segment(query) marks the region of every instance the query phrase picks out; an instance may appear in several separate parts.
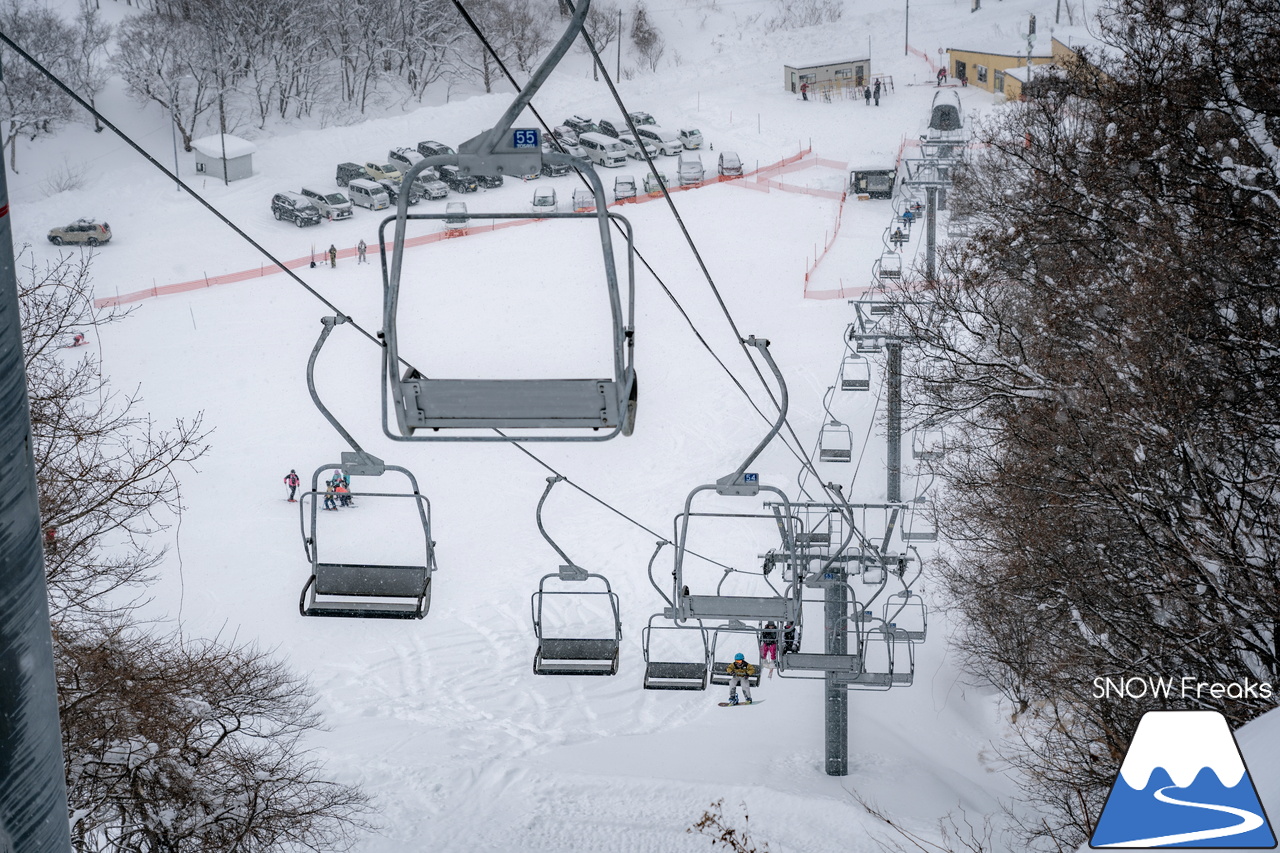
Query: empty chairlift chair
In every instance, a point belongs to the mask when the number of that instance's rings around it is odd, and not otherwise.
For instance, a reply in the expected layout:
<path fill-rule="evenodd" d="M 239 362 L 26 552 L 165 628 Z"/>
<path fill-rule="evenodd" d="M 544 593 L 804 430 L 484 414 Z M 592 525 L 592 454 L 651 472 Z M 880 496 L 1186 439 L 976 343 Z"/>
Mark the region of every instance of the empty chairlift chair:
<path fill-rule="evenodd" d="M 603 288 L 608 301 L 610 321 L 611 369 L 609 375 L 589 378 L 440 378 L 425 375 L 402 360 L 401 343 L 408 330 L 418 331 L 406 318 L 403 330 L 398 316 L 409 219 L 443 219 L 445 214 L 409 213 L 404 197 L 397 205 L 395 217 L 382 222 L 379 243 L 393 246 L 391 258 L 384 257 L 384 375 L 382 417 L 384 435 L 398 441 L 602 441 L 633 432 L 638 389 L 632 359 L 634 339 L 634 245 L 631 229 L 624 217 L 609 213 L 602 183 L 591 164 L 555 150 L 543 151 L 540 129 L 512 126 L 578 36 L 589 4 L 578 4 L 566 29 L 494 127 L 460 145 L 457 152 L 426 157 L 410 168 L 404 179 L 410 182 L 426 168 L 452 164 L 471 174 L 524 175 L 539 173 L 544 164 L 564 164 L 577 168 L 590 184 L 590 213 L 470 213 L 470 220 L 573 219 L 593 223 L 592 238 L 598 242 L 603 262 Z M 620 271 L 614 253 L 614 225 L 620 226 L 625 243 L 626 269 Z M 531 260 L 523 258 L 509 270 L 513 282 L 522 280 Z M 394 225 L 394 236 L 390 241 L 385 233 L 388 224 Z M 624 295 L 619 281 L 625 274 L 627 291 Z M 442 435 L 441 430 L 471 430 L 466 433 L 449 432 Z M 396 419 L 395 430 L 389 422 L 392 410 Z"/>
<path fill-rule="evenodd" d="M 381 466 L 383 470 L 399 472 L 409 479 L 411 493 L 353 492 L 354 497 L 399 498 L 413 500 L 417 507 L 423 544 L 423 560 L 412 564 L 385 564 L 338 562 L 322 558 L 318 524 L 318 505 L 323 496 L 319 486 L 323 472 L 342 470 L 350 474 L 379 476 L 383 472 L 345 462 L 345 458 L 355 454 L 344 454 L 344 464 L 322 466 L 313 473 L 310 491 L 302 495 L 299 502 L 305 548 L 311 564 L 311 574 L 302 591 L 299 602 L 301 615 L 340 617 L 398 619 L 421 619 L 430 608 L 432 574 L 435 568 L 434 545 L 430 532 L 430 504 L 420 492 L 416 479 L 407 469 L 391 465 Z"/>
<path fill-rule="evenodd" d="M 932 542 L 937 540 L 938 534 L 934 508 L 932 502 L 921 499 L 909 505 L 904 515 L 901 537 L 904 542 Z"/>
<path fill-rule="evenodd" d="M 832 418 L 830 422 L 821 428 L 819 440 L 819 460 L 826 462 L 840 462 L 847 463 L 851 462 L 852 435 L 849 427 Z"/>
<path fill-rule="evenodd" d="M 943 458 L 945 454 L 945 437 L 942 430 L 927 428 L 920 428 L 913 431 L 912 442 L 912 458 L 919 460 L 934 460 Z"/>
<path fill-rule="evenodd" d="M 844 391 L 864 391 L 870 389 L 870 364 L 867 359 L 851 354 L 845 357 L 842 362 L 840 388 Z"/>
<path fill-rule="evenodd" d="M 655 614 L 642 631 L 642 642 L 645 664 L 643 687 L 650 690 L 706 690 L 710 664 L 710 656 L 707 632 L 700 623 L 695 625 L 662 624 L 655 621 L 664 618 L 662 614 Z"/>
<path fill-rule="evenodd" d="M 902 259 L 899 254 L 892 252 L 886 252 L 873 264 L 874 268 L 873 272 L 876 279 L 881 282 L 893 282 L 900 281 L 902 277 Z"/>
<path fill-rule="evenodd" d="M 618 672 L 620 643 L 622 635 L 618 597 L 612 590 L 607 578 L 578 567 L 550 537 L 542 523 L 542 509 L 548 496 L 555 484 L 566 478 L 558 475 L 549 478 L 536 510 L 537 523 L 540 533 L 565 562 L 556 573 L 544 575 L 540 580 L 537 591 L 531 596 L 531 613 L 534 631 L 538 643 L 533 666 L 534 673 L 542 675 L 614 675 Z M 601 623 L 603 628 L 589 637 L 567 636 L 571 632 L 547 630 L 545 617 L 547 601 L 582 601 L 587 599 L 604 600 L 609 606 L 608 624 Z M 602 584 L 604 588 L 588 586 L 593 580 Z"/>

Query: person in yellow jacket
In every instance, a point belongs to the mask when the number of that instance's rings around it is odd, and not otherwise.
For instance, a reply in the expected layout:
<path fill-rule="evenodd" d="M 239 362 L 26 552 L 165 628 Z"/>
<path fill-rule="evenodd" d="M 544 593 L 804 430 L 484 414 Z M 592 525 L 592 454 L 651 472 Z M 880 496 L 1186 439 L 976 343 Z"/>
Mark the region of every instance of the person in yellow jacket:
<path fill-rule="evenodd" d="M 729 704 L 734 705 L 739 704 L 737 692 L 738 686 L 742 686 L 747 704 L 752 704 L 752 699 L 750 689 L 750 677 L 755 674 L 756 668 L 745 660 L 745 655 L 739 652 L 727 667 L 727 672 L 730 677 L 730 691 Z"/>

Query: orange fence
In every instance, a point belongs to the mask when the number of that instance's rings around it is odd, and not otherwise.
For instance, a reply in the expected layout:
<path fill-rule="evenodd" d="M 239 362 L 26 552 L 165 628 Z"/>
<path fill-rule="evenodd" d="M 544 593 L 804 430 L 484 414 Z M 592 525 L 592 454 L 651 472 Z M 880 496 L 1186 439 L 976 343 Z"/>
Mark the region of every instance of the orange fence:
<path fill-rule="evenodd" d="M 100 308 L 138 302 L 146 299 L 186 292 L 273 275 L 291 269 L 307 268 L 314 258 L 307 256 L 285 261 L 282 266 L 275 265 L 212 276 L 179 283 L 156 286 L 120 295 L 95 299 L 94 306 Z M 813 152 L 810 147 L 793 155 L 738 177 L 714 177 L 698 183 L 682 186 L 668 185 L 668 192 L 675 193 L 723 182 L 769 192 L 769 188 L 839 199 L 840 193 L 787 186 L 768 178 L 815 165 L 829 165 L 843 169 L 844 164 L 817 159 L 803 160 Z M 405 247 L 415 247 L 446 240 L 528 224 L 542 220 L 520 219 L 471 226 L 462 229 L 442 231 L 406 239 Z M 610 207 L 648 202 L 662 197 L 660 193 L 639 195 L 635 198 L 611 203 Z M 352 258 L 358 253 L 355 246 L 337 250 L 337 258 Z M 318 265 L 328 262 L 327 252 L 322 252 L 314 259 Z M 371 244 L 367 249 L 376 252 L 378 247 Z M 754 176 L 755 181 L 745 180 Z"/>

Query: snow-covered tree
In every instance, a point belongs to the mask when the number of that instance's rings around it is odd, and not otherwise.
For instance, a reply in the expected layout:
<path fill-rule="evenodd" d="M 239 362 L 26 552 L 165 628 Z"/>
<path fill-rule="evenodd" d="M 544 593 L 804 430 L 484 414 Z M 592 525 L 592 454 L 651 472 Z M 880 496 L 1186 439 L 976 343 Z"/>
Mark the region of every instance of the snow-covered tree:
<path fill-rule="evenodd" d="M 0 77 L 0 125 L 3 135 L 3 145 L 9 148 L 11 169 L 16 172 L 16 143 L 20 136 L 28 136 L 33 140 L 52 133 L 76 115 L 75 104 L 39 71 L 6 47 L 0 49 L 0 61 L 3 65 L 3 73 Z M 0 29 L 24 50 L 60 78 L 75 80 L 82 56 L 80 34 L 50 9 L 29 3 L 25 0 L 5 0 L 0 6 Z"/>

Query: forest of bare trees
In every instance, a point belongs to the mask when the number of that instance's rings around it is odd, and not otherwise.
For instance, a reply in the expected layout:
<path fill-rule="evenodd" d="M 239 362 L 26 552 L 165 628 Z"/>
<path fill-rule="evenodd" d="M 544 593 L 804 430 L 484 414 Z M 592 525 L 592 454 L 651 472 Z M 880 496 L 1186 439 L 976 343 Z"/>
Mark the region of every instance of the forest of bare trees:
<path fill-rule="evenodd" d="M 934 465 L 943 496 L 938 503 L 950 548 L 939 572 L 962 629 L 958 640 L 971 676 L 999 687 L 1011 705 L 1015 732 L 1003 755 L 1028 781 L 1021 830 L 1034 849 L 1074 850 L 1090 833 L 1140 715 L 1148 709 L 1186 707 L 1221 711 L 1237 726 L 1274 706 L 1255 686 L 1280 680 L 1280 343 L 1280 106 L 1273 82 L 1280 77 L 1280 8 L 1274 0 L 1116 0 L 1099 24 L 1107 48 L 1090 50 L 1063 74 L 1042 73 L 1026 97 L 987 123 L 955 183 L 953 211 L 981 224 L 974 236 L 943 251 L 941 281 L 925 294 L 908 293 L 902 304 L 913 337 L 908 384 L 916 421 L 946 424 L 949 454 Z M 1185 677 L 1201 682 L 1238 685 L 1229 696 L 1205 691 L 1129 701 L 1096 696 L 1095 677 Z"/>

